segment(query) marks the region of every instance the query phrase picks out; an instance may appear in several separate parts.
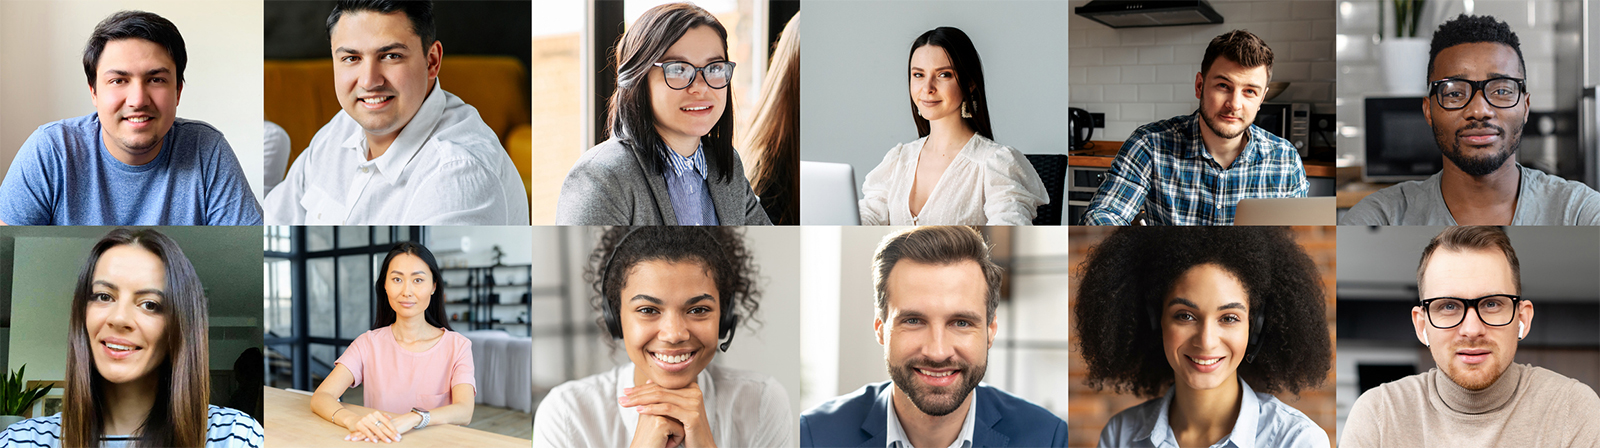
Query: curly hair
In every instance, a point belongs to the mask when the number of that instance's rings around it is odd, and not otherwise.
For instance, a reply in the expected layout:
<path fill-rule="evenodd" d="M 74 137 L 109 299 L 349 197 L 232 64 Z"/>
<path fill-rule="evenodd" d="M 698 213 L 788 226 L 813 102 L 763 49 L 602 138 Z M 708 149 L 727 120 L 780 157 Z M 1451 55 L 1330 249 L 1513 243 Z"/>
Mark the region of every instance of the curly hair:
<path fill-rule="evenodd" d="M 620 295 L 634 267 L 645 261 L 691 261 L 703 264 L 712 274 L 719 295 L 719 313 L 733 312 L 740 318 L 739 322 L 752 330 L 761 322 L 756 316 L 761 294 L 758 284 L 759 270 L 743 241 L 743 235 L 729 227 L 653 226 L 615 226 L 605 230 L 589 259 L 583 279 L 592 287 L 591 306 L 599 315 L 596 321 L 604 334 L 609 334 L 604 317 L 606 307 L 620 308 Z M 609 270 L 604 264 L 610 259 Z"/>
<path fill-rule="evenodd" d="M 1519 65 L 1525 75 L 1526 65 L 1521 51 L 1519 38 L 1510 28 L 1508 24 L 1488 15 L 1472 16 L 1461 14 L 1456 18 L 1441 24 L 1434 33 L 1431 41 L 1427 72 L 1431 82 L 1435 59 L 1438 54 L 1445 49 L 1458 45 L 1473 43 L 1498 43 L 1506 45 L 1515 51 L 1518 57 Z"/>
<path fill-rule="evenodd" d="M 1080 268 L 1074 313 L 1079 349 L 1088 368 L 1087 386 L 1147 397 L 1158 397 L 1174 379 L 1174 370 L 1164 357 L 1162 336 L 1150 313 L 1171 290 L 1180 276 L 1196 265 L 1216 264 L 1240 279 L 1249 297 L 1249 313 L 1263 318 L 1259 334 L 1259 349 L 1253 362 L 1240 364 L 1237 374 L 1259 392 L 1299 391 L 1321 385 L 1330 367 L 1331 355 L 1319 269 L 1284 227 L 1202 227 L 1198 228 L 1120 228 L 1090 251 Z"/>

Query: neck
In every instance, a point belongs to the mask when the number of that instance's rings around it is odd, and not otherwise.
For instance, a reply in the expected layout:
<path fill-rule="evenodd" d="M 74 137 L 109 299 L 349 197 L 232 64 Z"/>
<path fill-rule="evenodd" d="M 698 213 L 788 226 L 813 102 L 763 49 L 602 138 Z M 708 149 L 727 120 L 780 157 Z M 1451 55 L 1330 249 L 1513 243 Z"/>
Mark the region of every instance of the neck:
<path fill-rule="evenodd" d="M 1473 415 L 1482 414 L 1504 409 L 1516 395 L 1518 387 L 1526 370 L 1526 366 L 1513 362 L 1486 388 L 1479 390 L 1469 390 L 1456 383 L 1441 369 L 1433 369 L 1435 388 L 1445 406 L 1456 412 Z"/>
<path fill-rule="evenodd" d="M 1465 214 L 1460 212 L 1500 209 L 1514 209 L 1520 184 L 1521 172 L 1516 166 L 1514 158 L 1509 158 L 1502 166 L 1494 171 L 1482 176 L 1472 176 L 1462 171 L 1447 159 L 1441 174 L 1441 192 L 1448 208 L 1457 216 Z"/>
<path fill-rule="evenodd" d="M 114 141 L 102 129 L 102 145 L 107 151 L 111 155 L 120 162 L 132 166 L 140 166 L 149 163 L 159 156 L 163 147 L 165 134 L 155 143 L 154 150 L 142 155 L 134 155 L 125 150 L 113 149 L 109 142 Z"/>
<path fill-rule="evenodd" d="M 1175 384 L 1174 398 L 1169 411 L 1169 423 L 1175 435 L 1181 440 L 1199 439 L 1208 444 L 1220 440 L 1230 434 L 1237 419 L 1242 401 L 1242 390 L 1235 374 L 1218 387 L 1207 390 L 1193 389 L 1182 383 Z"/>
<path fill-rule="evenodd" d="M 1200 125 L 1202 132 L 1202 139 L 1207 151 L 1218 164 L 1224 169 L 1228 168 L 1242 152 L 1247 145 L 1249 133 L 1248 128 L 1237 137 L 1230 139 L 1222 137 L 1213 132 L 1203 121 Z"/>
<path fill-rule="evenodd" d="M 896 384 L 891 394 L 896 416 L 912 447 L 945 447 L 951 445 L 959 436 L 976 392 L 970 393 L 957 409 L 943 416 L 934 416 L 926 414 L 916 407 Z"/>
<path fill-rule="evenodd" d="M 158 375 L 152 372 L 139 379 L 120 384 L 106 382 L 102 389 L 106 399 L 108 415 L 103 416 L 102 425 L 106 435 L 132 435 L 142 427 L 156 402 L 157 379 Z"/>
<path fill-rule="evenodd" d="M 398 130 L 387 135 L 377 135 L 370 133 L 366 133 L 367 150 L 366 159 L 370 161 L 382 156 L 397 138 L 400 132 Z"/>
<path fill-rule="evenodd" d="M 699 149 L 700 143 L 700 137 L 694 137 L 678 138 L 669 140 L 663 136 L 663 141 L 668 147 L 672 151 L 682 157 L 687 158 L 693 156 L 695 152 Z"/>
<path fill-rule="evenodd" d="M 957 115 L 951 115 L 936 121 L 930 121 L 930 132 L 927 138 L 931 141 L 937 141 L 944 145 L 958 145 L 954 148 L 961 148 L 976 132 L 965 121 Z"/>
<path fill-rule="evenodd" d="M 391 330 L 398 340 L 404 342 L 411 342 L 430 338 L 436 334 L 435 331 L 442 331 L 426 322 L 423 314 L 419 314 L 411 317 L 398 317 L 394 324 L 391 325 Z"/>

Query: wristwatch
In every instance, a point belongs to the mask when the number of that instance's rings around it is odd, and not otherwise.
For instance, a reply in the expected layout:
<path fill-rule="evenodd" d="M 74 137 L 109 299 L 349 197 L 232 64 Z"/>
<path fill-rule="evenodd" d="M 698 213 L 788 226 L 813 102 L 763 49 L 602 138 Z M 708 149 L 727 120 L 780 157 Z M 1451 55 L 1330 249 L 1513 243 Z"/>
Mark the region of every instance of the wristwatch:
<path fill-rule="evenodd" d="M 420 429 L 425 427 L 429 425 L 430 420 L 430 416 L 429 412 L 420 408 L 415 408 L 415 407 L 411 410 L 421 416 L 421 421 L 412 429 Z"/>

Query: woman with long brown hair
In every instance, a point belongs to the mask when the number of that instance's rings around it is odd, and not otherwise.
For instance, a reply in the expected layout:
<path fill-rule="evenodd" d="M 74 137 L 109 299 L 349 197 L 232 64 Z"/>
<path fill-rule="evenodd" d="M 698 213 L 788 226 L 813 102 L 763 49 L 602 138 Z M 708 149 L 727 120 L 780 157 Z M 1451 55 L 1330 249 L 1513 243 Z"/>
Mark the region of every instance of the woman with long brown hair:
<path fill-rule="evenodd" d="M 800 57 L 799 12 L 785 26 L 775 47 L 768 73 L 762 87 L 760 103 L 744 144 L 745 154 L 756 161 L 747 170 L 751 185 L 772 223 L 779 225 L 799 225 L 799 161 Z"/>
<path fill-rule="evenodd" d="M 83 447 L 260 447 L 263 441 L 262 429 L 256 421 L 238 410 L 210 405 L 207 300 L 197 273 L 176 242 L 156 230 L 115 229 L 98 241 L 80 272 L 72 299 L 68 338 L 69 344 L 64 405 L 60 414 L 17 422 L 0 433 L 0 446 Z"/>

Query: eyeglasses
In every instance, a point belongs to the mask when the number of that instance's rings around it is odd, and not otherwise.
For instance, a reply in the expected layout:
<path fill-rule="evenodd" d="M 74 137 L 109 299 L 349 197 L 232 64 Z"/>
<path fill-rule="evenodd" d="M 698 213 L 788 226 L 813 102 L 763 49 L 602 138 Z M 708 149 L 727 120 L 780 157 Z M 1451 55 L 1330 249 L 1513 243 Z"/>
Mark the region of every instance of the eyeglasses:
<path fill-rule="evenodd" d="M 731 81 L 736 63 L 729 61 L 720 61 L 710 63 L 703 67 L 696 67 L 691 63 L 679 61 L 654 63 L 653 65 L 662 68 L 667 86 L 675 90 L 682 90 L 687 88 L 691 85 L 698 74 L 702 74 L 708 86 L 713 89 L 722 89 L 727 87 Z"/>
<path fill-rule="evenodd" d="M 1502 77 L 1479 81 L 1473 81 L 1451 78 L 1430 82 L 1430 92 L 1436 103 L 1446 110 L 1455 110 L 1464 108 L 1479 91 L 1483 92 L 1483 96 L 1490 105 L 1499 108 L 1509 108 L 1517 106 L 1525 89 L 1524 79 Z"/>
<path fill-rule="evenodd" d="M 1441 297 L 1422 300 L 1421 304 L 1431 325 L 1440 329 L 1451 329 L 1463 323 L 1468 309 L 1476 309 L 1478 317 L 1487 326 L 1507 326 L 1515 319 L 1517 305 L 1522 299 L 1519 295 L 1497 294 L 1473 299 L 1465 299 L 1449 297 Z"/>

